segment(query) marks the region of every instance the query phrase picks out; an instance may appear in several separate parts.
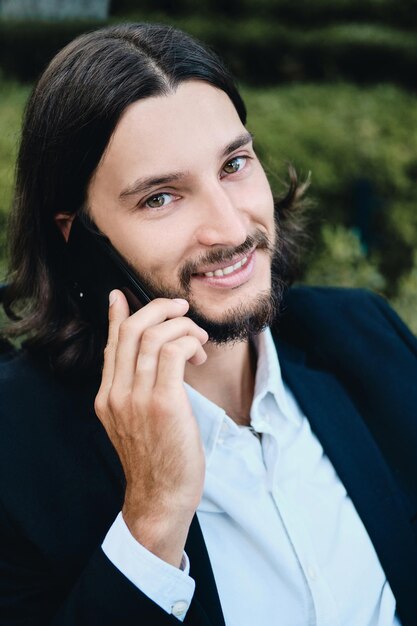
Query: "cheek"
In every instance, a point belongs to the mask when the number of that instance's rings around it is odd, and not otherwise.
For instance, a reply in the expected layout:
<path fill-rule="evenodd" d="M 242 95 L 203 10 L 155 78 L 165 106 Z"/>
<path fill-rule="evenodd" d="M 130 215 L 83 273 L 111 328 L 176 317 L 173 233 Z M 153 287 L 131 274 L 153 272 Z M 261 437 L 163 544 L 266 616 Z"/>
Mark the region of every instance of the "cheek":
<path fill-rule="evenodd" d="M 266 201 L 273 205 L 273 196 L 270 184 L 264 171 L 263 168 L 260 168 L 259 178 L 258 182 L 259 190 L 258 189 L 259 194 L 263 196 L 265 202 Z"/>
<path fill-rule="evenodd" d="M 125 234 L 123 248 L 126 252 L 126 257 L 134 267 L 148 275 L 150 279 L 159 279 L 167 284 L 177 277 L 187 255 L 187 251 L 181 243 L 185 237 L 177 226 L 168 224 L 164 220 L 154 224 L 142 224 L 136 228 L 126 229 Z M 136 232 L 136 236 L 132 235 Z"/>
<path fill-rule="evenodd" d="M 262 169 L 259 174 L 249 187 L 246 199 L 248 209 L 252 211 L 253 218 L 268 227 L 274 221 L 274 202 L 272 192 L 268 181 Z"/>

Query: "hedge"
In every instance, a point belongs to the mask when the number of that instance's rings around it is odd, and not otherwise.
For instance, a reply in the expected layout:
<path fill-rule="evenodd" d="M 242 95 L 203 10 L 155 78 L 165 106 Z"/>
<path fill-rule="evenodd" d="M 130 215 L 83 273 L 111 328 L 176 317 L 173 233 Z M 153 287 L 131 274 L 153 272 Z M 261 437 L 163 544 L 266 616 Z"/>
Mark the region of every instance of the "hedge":
<path fill-rule="evenodd" d="M 54 55 L 63 47 L 73 39 L 84 32 L 98 28 L 104 24 L 100 22 L 80 21 L 39 22 L 35 21 L 10 21 L 0 20 L 0 67 L 5 75 L 27 82 L 35 79 Z"/>
<path fill-rule="evenodd" d="M 362 83 L 392 82 L 414 90 L 417 86 L 417 50 L 415 34 L 390 27 L 373 24 L 343 24 L 307 29 L 285 26 L 277 22 L 258 19 L 235 20 L 226 17 L 207 19 L 200 17 L 169 18 L 163 15 L 153 14 L 145 19 L 171 23 L 200 38 L 217 51 L 226 61 L 239 80 L 254 85 L 268 85 L 291 81 L 327 81 L 344 79 Z M 33 80 L 57 51 L 80 33 L 102 26 L 103 22 L 10 22 L 0 21 L 0 67 L 6 75 L 25 81 Z M 144 21 L 144 14 L 131 14 L 129 20 Z"/>
<path fill-rule="evenodd" d="M 140 7 L 143 12 L 161 12 L 175 17 L 192 15 L 217 18 L 225 16 L 235 19 L 259 17 L 288 25 L 302 27 L 321 26 L 338 22 L 366 22 L 409 29 L 417 29 L 417 17 L 415 0 L 347 0 L 212 0 L 176 0 L 141 0 Z M 111 14 L 117 16 L 123 16 L 136 13 L 138 6 L 137 0 L 113 0 L 111 7 Z"/>
<path fill-rule="evenodd" d="M 324 224 L 335 227 L 339 224 L 355 231 L 360 237 L 360 242 L 365 254 L 371 255 L 384 277 L 386 293 L 395 294 L 399 278 L 412 269 L 414 251 L 417 247 L 417 214 L 415 202 L 415 186 L 417 167 L 417 96 L 388 85 L 362 88 L 347 84 L 289 86 L 261 90 L 244 89 L 249 111 L 248 127 L 254 132 L 258 151 L 272 175 L 273 186 L 279 191 L 286 167 L 286 161 L 291 161 L 305 178 L 310 170 L 312 174 L 311 194 L 316 204 L 312 229 L 316 237 Z"/>

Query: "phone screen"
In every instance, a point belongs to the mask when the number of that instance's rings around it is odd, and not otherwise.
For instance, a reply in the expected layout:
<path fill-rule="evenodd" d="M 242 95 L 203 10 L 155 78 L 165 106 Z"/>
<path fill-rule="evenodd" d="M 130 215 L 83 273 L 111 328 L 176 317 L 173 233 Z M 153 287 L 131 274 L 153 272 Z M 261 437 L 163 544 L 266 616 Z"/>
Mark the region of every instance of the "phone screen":
<path fill-rule="evenodd" d="M 83 311 L 91 321 L 103 325 L 107 325 L 108 315 L 108 296 L 111 290 L 116 288 L 121 290 L 126 296 L 132 313 L 151 301 L 152 296 L 129 265 L 113 246 L 107 236 L 100 232 L 96 226 L 87 216 L 77 215 L 73 221 L 66 249 L 66 257 L 67 273 L 73 293 Z"/>

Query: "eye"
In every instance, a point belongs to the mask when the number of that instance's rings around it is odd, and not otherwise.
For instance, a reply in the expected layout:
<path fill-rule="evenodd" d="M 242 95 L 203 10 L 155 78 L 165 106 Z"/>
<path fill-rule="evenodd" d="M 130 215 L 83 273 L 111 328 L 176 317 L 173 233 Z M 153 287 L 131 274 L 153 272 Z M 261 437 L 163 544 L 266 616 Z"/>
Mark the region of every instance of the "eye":
<path fill-rule="evenodd" d="M 174 200 L 172 194 L 166 193 L 158 193 L 148 198 L 144 203 L 145 206 L 149 208 L 156 209 L 161 208 L 169 204 Z"/>
<path fill-rule="evenodd" d="M 223 170 L 226 174 L 233 174 L 241 170 L 245 167 L 247 159 L 247 157 L 242 156 L 239 156 L 235 157 L 229 161 L 224 165 Z"/>

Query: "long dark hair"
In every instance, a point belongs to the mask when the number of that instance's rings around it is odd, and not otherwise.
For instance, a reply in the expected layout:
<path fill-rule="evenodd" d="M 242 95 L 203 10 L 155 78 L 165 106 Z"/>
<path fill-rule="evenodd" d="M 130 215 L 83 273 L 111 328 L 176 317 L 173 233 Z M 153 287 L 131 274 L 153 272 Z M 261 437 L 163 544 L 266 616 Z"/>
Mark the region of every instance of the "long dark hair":
<path fill-rule="evenodd" d="M 65 280 L 64 263 L 65 242 L 54 222 L 56 213 L 74 214 L 83 207 L 89 182 L 99 162 L 120 117 L 128 105 L 143 98 L 170 93 L 181 82 L 191 79 L 203 80 L 223 90 L 231 99 L 242 122 L 246 122 L 246 109 L 232 77 L 216 55 L 188 35 L 172 27 L 148 24 L 128 24 L 104 28 L 77 38 L 66 47 L 52 60 L 35 87 L 26 108 L 18 157 L 15 196 L 10 225 L 10 265 L 9 284 L 4 299 L 4 309 L 13 321 L 6 331 L 9 336 L 26 336 L 25 347 L 33 353 L 46 355 L 55 370 L 62 373 L 92 373 L 101 364 L 105 338 L 83 318 Z M 301 191 L 293 172 L 287 194 L 277 203 L 282 225 L 282 237 L 286 241 L 289 279 L 296 254 L 295 239 L 299 228 L 291 216 Z"/>

